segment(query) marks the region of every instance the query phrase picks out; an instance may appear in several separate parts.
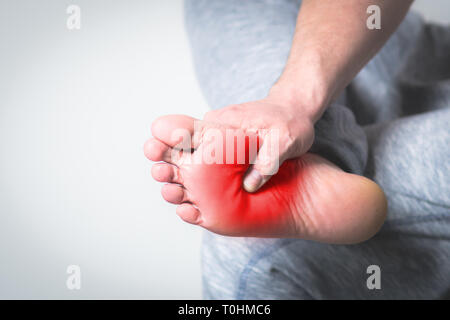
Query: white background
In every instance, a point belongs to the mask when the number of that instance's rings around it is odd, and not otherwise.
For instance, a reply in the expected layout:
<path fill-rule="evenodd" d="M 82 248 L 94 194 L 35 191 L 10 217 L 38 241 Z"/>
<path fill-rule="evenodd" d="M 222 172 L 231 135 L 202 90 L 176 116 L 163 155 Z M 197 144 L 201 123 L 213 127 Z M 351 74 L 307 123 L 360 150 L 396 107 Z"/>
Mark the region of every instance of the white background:
<path fill-rule="evenodd" d="M 200 244 L 201 230 L 184 223 L 175 215 L 175 207 L 164 202 L 160 195 L 160 185 L 150 178 L 150 162 L 143 157 L 142 145 L 150 135 L 150 124 L 157 116 L 170 113 L 186 113 L 200 118 L 207 109 L 195 80 L 187 40 L 184 33 L 181 1 L 33 0 L 22 1 L 0 0 L 0 294 L 0 298 L 85 298 L 185 298 L 196 299 L 201 297 Z M 428 17 L 449 22 L 450 4 L 448 0 L 420 0 L 416 4 Z M 80 265 L 82 274 L 82 286 L 80 291 L 69 291 L 66 287 L 66 267 L 72 264 Z M 66 7 L 74 3 L 81 7 L 82 30 L 70 31 L 66 28 Z"/>

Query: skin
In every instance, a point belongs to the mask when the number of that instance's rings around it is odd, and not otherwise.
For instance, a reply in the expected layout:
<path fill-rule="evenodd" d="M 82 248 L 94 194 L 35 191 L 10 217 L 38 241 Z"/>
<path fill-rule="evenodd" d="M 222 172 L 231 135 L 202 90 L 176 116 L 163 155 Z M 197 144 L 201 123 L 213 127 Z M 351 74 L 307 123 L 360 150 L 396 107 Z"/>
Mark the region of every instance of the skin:
<path fill-rule="evenodd" d="M 144 152 L 148 159 L 159 162 L 152 167 L 152 175 L 155 180 L 166 183 L 161 190 L 164 200 L 178 205 L 176 212 L 185 221 L 202 227 L 219 234 L 231 236 L 280 237 L 300 238 L 330 243 L 355 243 L 366 240 L 375 234 L 382 225 L 386 215 L 386 202 L 382 190 L 373 182 L 361 176 L 346 173 L 322 157 L 308 153 L 299 158 L 285 161 L 278 172 L 265 186 L 255 193 L 248 193 L 242 186 L 243 175 L 249 167 L 249 159 L 253 157 L 249 150 L 249 143 L 245 144 L 246 162 L 239 165 L 236 160 L 230 164 L 209 164 L 199 161 L 207 144 L 201 135 L 193 145 L 185 150 L 174 150 L 180 146 L 179 137 L 173 133 L 181 128 L 194 136 L 194 119 L 187 116 L 171 115 L 159 118 L 152 125 L 153 138 L 149 139 L 144 146 Z M 243 133 L 252 139 L 253 133 Z M 233 152 L 240 146 L 235 145 Z M 207 128 L 216 125 L 207 124 Z"/>
<path fill-rule="evenodd" d="M 314 123 L 319 120 L 326 108 L 342 91 L 360 70 L 375 54 L 383 45 L 398 26 L 404 17 L 412 2 L 408 0 L 389 1 L 385 0 L 347 0 L 343 1 L 329 0 L 304 0 L 298 15 L 297 23 L 290 54 L 284 70 L 281 76 L 264 99 L 230 106 L 206 113 L 204 120 L 255 131 L 277 129 L 279 133 L 279 155 L 268 152 L 269 148 L 263 144 L 255 162 L 248 172 L 244 182 L 245 189 L 250 192 L 255 192 L 269 180 L 280 164 L 289 159 L 297 158 L 309 150 L 314 140 Z M 366 27 L 367 9 L 370 5 L 378 5 L 381 10 L 381 30 L 370 30 Z M 265 141 L 265 136 L 261 134 L 261 139 Z"/>
<path fill-rule="evenodd" d="M 192 135 L 194 119 L 186 116 L 168 116 L 157 119 L 152 126 L 153 137 L 145 145 L 144 152 L 151 161 L 164 161 L 153 166 L 152 175 L 157 181 L 166 182 L 162 190 L 162 195 L 167 201 L 178 205 L 177 213 L 184 220 L 220 234 L 234 236 L 277 237 L 294 237 L 330 243 L 356 243 L 368 239 L 378 231 L 386 217 L 386 199 L 381 189 L 373 182 L 363 177 L 347 173 L 325 159 L 307 152 L 314 141 L 314 124 L 319 120 L 326 108 L 342 91 L 365 64 L 376 54 L 403 19 L 412 2 L 408 0 L 389 1 L 383 0 L 304 0 L 299 13 L 291 51 L 283 73 L 264 99 L 230 106 L 206 113 L 204 120 L 208 127 L 212 124 L 221 130 L 226 127 L 243 129 L 246 135 L 256 135 L 262 145 L 254 155 L 256 159 L 254 164 L 194 164 L 187 160 L 199 157 L 206 142 L 202 140 L 202 135 L 186 150 L 177 152 L 186 156 L 182 160 L 172 157 L 179 141 L 174 140 L 173 132 L 181 127 Z M 378 5 L 381 9 L 382 25 L 380 30 L 370 30 L 365 26 L 367 15 L 366 10 L 369 5 Z M 267 133 L 278 131 L 278 153 L 269 152 Z"/>

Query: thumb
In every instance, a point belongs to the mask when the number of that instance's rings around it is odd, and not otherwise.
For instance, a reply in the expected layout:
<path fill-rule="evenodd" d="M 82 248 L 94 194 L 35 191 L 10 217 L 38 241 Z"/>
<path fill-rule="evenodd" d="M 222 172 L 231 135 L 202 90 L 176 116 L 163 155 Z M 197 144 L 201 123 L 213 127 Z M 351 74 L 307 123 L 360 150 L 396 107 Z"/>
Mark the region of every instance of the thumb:
<path fill-rule="evenodd" d="M 265 139 L 260 149 L 259 150 L 253 165 L 251 166 L 246 175 L 243 182 L 244 189 L 248 192 L 254 192 L 261 188 L 273 175 L 277 173 L 280 165 L 281 160 L 278 145 L 278 141 L 269 141 Z"/>

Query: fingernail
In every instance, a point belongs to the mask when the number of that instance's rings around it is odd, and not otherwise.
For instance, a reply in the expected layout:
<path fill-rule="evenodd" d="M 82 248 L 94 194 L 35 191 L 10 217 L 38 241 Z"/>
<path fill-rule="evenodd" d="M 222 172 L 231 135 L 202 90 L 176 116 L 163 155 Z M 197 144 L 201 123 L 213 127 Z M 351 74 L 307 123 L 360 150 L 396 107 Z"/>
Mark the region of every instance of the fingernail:
<path fill-rule="evenodd" d="M 253 170 L 245 177 L 244 182 L 244 186 L 245 190 L 249 192 L 253 192 L 256 191 L 262 182 L 262 177 L 257 170 Z"/>

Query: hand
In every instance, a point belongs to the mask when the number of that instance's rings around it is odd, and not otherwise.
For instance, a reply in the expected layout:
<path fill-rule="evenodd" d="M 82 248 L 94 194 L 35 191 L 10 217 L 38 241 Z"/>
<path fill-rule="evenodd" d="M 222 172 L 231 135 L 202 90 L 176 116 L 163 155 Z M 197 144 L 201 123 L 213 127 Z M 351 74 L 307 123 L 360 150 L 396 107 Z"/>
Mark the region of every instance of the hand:
<path fill-rule="evenodd" d="M 270 96 L 262 100 L 229 106 L 209 112 L 205 115 L 204 120 L 246 130 L 247 131 L 257 133 L 262 143 L 255 160 L 244 178 L 244 187 L 247 192 L 255 192 L 260 188 L 277 172 L 278 168 L 285 160 L 299 157 L 308 151 L 312 144 L 314 139 L 314 116 L 309 114 L 306 108 L 302 108 L 283 101 L 283 99 L 272 96 Z M 278 146 L 277 150 L 273 150 L 273 146 Z"/>

